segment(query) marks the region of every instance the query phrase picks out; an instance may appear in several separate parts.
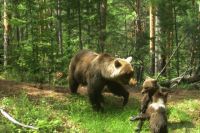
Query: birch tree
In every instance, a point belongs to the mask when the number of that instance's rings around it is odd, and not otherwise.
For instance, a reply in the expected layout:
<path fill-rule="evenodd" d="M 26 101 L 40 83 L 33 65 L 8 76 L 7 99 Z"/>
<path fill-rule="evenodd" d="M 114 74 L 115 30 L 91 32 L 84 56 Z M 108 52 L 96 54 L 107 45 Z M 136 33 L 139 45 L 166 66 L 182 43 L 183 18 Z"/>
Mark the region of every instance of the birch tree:
<path fill-rule="evenodd" d="M 149 9 L 150 23 L 150 52 L 151 66 L 151 72 L 153 76 L 155 72 L 155 7 L 151 2 L 150 5 Z"/>
<path fill-rule="evenodd" d="M 3 44 L 4 48 L 4 66 L 6 69 L 8 57 L 8 47 L 9 43 L 8 32 L 9 32 L 8 21 L 7 6 L 7 2 L 8 1 L 4 0 L 3 14 L 3 18 L 4 32 L 4 38 L 3 36 L 4 40 Z"/>

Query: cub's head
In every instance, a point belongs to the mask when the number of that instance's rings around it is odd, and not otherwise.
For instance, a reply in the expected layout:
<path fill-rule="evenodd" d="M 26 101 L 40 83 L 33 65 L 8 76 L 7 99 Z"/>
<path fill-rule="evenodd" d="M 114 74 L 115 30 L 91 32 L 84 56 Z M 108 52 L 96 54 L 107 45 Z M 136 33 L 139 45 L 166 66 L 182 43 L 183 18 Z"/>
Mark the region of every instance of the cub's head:
<path fill-rule="evenodd" d="M 158 83 L 157 85 L 157 80 L 149 77 L 147 78 L 146 78 L 142 86 L 142 91 L 141 92 L 142 94 L 147 93 L 152 93 L 152 94 L 156 92 L 159 88 Z"/>
<path fill-rule="evenodd" d="M 153 96 L 153 103 L 157 103 L 166 104 L 167 102 L 168 92 L 161 92 L 160 91 L 156 92 Z"/>
<path fill-rule="evenodd" d="M 128 57 L 127 59 L 117 58 L 116 57 L 113 61 L 113 64 L 110 66 L 108 66 L 113 68 L 111 68 L 112 70 L 110 77 L 110 78 L 122 83 L 123 84 L 129 84 L 131 79 L 132 78 L 134 74 L 134 70 L 131 64 L 129 63 L 132 61 L 132 57 Z"/>

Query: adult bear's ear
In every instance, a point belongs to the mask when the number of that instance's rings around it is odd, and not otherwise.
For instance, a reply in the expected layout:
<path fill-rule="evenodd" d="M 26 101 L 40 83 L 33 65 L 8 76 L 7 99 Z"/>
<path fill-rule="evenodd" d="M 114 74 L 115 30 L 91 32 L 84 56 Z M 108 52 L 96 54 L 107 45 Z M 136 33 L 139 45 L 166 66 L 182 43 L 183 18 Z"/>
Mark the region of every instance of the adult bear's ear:
<path fill-rule="evenodd" d="M 129 63 L 131 63 L 132 59 L 131 55 L 129 58 L 128 56 L 125 60 Z"/>
<path fill-rule="evenodd" d="M 114 62 L 115 68 L 119 68 L 121 65 L 122 67 L 122 65 L 119 60 L 116 59 Z"/>
<path fill-rule="evenodd" d="M 145 80 L 148 80 L 153 79 L 151 77 L 147 76 L 146 75 Z"/>

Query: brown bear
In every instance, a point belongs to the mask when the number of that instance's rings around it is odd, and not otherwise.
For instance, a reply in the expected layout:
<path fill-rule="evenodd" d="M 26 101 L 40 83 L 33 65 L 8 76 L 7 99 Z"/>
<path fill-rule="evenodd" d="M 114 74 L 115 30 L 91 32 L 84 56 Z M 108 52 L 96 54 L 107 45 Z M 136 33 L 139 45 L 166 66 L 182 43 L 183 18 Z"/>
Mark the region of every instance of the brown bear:
<path fill-rule="evenodd" d="M 143 113 L 145 112 L 147 108 L 149 103 L 152 101 L 152 97 L 155 93 L 156 92 L 159 90 L 159 86 L 156 79 L 155 79 L 148 77 L 147 77 L 143 83 L 142 87 L 142 91 L 140 92 L 144 95 L 143 96 L 141 104 L 141 109 L 139 110 Z"/>
<path fill-rule="evenodd" d="M 160 88 L 157 82 L 157 80 L 149 77 L 147 77 L 143 83 L 142 87 L 142 91 L 141 92 L 143 95 L 141 102 L 140 114 L 138 115 L 144 114 L 146 111 L 149 104 L 150 103 L 152 102 L 152 96 L 157 92 L 161 89 Z M 136 131 L 139 132 L 140 132 L 141 128 L 142 128 L 143 122 L 144 121 L 140 120 L 137 126 L 137 127 Z M 132 116 L 131 119 L 135 119 L 133 118 L 138 116 Z"/>
<path fill-rule="evenodd" d="M 89 100 L 91 102 L 93 109 L 98 111 L 102 109 L 101 104 L 103 101 L 102 91 L 105 86 L 114 94 L 118 96 L 123 96 L 124 100 L 122 105 L 126 105 L 128 101 L 129 94 L 127 90 L 125 89 L 124 85 L 128 84 L 134 73 L 133 68 L 130 63 L 132 59 L 131 57 L 124 59 L 112 57 L 111 55 L 105 53 L 99 54 L 96 53 L 91 51 L 86 50 L 82 50 L 72 58 L 69 67 L 68 77 L 69 83 L 69 87 L 72 93 L 77 93 L 78 86 L 81 84 L 82 85 L 87 85 L 88 90 Z"/>
<path fill-rule="evenodd" d="M 167 97 L 168 93 L 167 92 L 163 92 L 157 91 L 152 97 L 152 102 L 148 107 L 145 113 L 143 113 L 137 116 L 132 118 L 131 120 L 133 121 L 138 120 L 144 120 L 149 119 L 150 123 L 151 132 L 154 133 L 168 133 L 167 124 L 167 117 L 166 110 L 165 106 L 167 101 Z"/>

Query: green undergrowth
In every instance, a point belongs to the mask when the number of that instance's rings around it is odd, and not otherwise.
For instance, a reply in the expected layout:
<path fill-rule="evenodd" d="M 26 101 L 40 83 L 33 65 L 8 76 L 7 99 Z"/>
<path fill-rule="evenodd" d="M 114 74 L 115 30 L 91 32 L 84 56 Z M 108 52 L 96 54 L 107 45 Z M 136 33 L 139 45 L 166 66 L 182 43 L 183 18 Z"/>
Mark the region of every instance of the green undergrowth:
<path fill-rule="evenodd" d="M 180 88 L 186 90 L 200 90 L 199 86 L 198 85 L 198 84 L 193 83 L 195 84 L 189 83 L 182 83 L 178 85 L 177 88 Z"/>
<path fill-rule="evenodd" d="M 62 114 L 62 110 L 56 111 L 54 111 L 53 107 L 55 103 L 57 102 L 52 99 L 44 98 L 36 99 L 28 98 L 26 94 L 24 93 L 23 93 L 18 96 L 14 97 L 5 97 L 1 99 L 1 107 L 2 107 L 19 121 L 29 125 L 32 125 L 39 128 L 39 130 L 31 130 L 26 128 L 22 128 L 19 126 L 15 125 L 6 119 L 1 117 L 0 122 L 0 131 L 7 132 L 61 132 L 74 131 L 78 131 L 78 128 L 72 127 L 73 123 L 67 120 L 69 119 Z"/>
<path fill-rule="evenodd" d="M 200 119 L 199 115 L 200 111 L 200 103 L 198 99 L 187 99 L 189 100 L 184 100 L 180 102 L 175 104 L 169 105 L 168 109 L 169 111 L 169 118 L 168 120 L 170 129 L 175 133 L 184 133 L 182 132 L 189 133 L 200 133 Z"/>
<path fill-rule="evenodd" d="M 103 133 L 101 132 L 110 133 L 132 133 L 138 122 L 131 123 L 128 118 L 132 115 L 136 115 L 139 109 L 139 102 L 136 100 L 131 98 L 127 106 L 123 108 L 121 107 L 122 99 L 117 97 L 111 96 L 105 96 L 105 103 L 103 112 L 93 112 L 89 103 L 87 96 L 75 95 L 71 95 L 67 96 L 61 100 L 50 98 L 32 97 L 28 97 L 23 91 L 21 94 L 13 97 L 0 97 L 0 106 L 4 108 L 8 112 L 18 120 L 23 123 L 39 127 L 39 130 L 33 130 L 22 128 L 18 126 L 13 124 L 6 119 L 1 116 L 0 123 L 0 132 L 6 132 L 10 133 L 15 132 L 23 133 L 30 132 L 47 133 L 68 132 L 77 133 L 81 132 L 86 133 Z M 183 132 L 192 132 L 196 133 L 200 132 L 200 126 L 198 123 L 199 119 L 197 119 L 199 113 L 194 111 L 200 110 L 198 100 L 184 100 L 183 102 L 175 104 L 169 105 L 168 109 L 169 121 L 169 131 L 172 132 L 182 133 Z M 142 133 L 149 132 L 148 122 L 146 122 L 143 128 Z"/>

